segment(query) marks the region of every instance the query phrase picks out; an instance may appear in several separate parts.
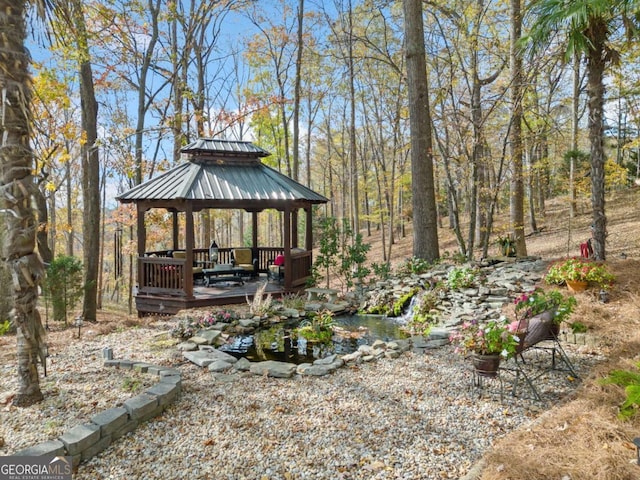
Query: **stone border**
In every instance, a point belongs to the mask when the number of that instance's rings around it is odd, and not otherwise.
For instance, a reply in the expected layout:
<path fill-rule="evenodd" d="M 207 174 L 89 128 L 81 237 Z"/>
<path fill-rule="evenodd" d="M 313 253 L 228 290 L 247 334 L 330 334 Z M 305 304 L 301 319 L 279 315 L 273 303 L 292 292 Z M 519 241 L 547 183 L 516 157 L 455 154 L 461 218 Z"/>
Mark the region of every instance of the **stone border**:
<path fill-rule="evenodd" d="M 18 451 L 12 454 L 16 456 L 72 456 L 73 468 L 104 450 L 115 441 L 127 433 L 133 431 L 141 424 L 161 414 L 180 394 L 182 385 L 180 372 L 174 368 L 159 366 L 147 363 L 128 360 L 119 360 L 107 359 L 104 363 L 104 367 L 112 367 L 133 370 L 143 373 L 154 374 L 159 377 L 159 382 L 147 389 L 142 393 L 126 400 L 122 407 L 116 407 L 105 410 L 91 417 L 90 422 L 78 425 L 74 427 L 55 440 L 50 440 Z"/>

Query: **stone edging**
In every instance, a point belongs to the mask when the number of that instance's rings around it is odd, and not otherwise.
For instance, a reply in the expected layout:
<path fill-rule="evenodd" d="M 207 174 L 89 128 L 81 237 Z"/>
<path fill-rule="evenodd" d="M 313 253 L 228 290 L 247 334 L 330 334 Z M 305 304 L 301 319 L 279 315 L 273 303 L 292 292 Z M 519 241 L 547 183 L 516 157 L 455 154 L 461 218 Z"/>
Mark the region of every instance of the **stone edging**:
<path fill-rule="evenodd" d="M 122 407 L 116 407 L 105 410 L 91 417 L 90 422 L 75 426 L 57 439 L 43 442 L 34 446 L 23 449 L 14 453 L 15 456 L 71 456 L 74 467 L 98 454 L 119 438 L 137 428 L 137 426 L 162 413 L 169 405 L 175 401 L 181 391 L 181 375 L 179 371 L 173 368 L 159 366 L 147 363 L 128 360 L 111 360 L 104 361 L 105 366 L 139 371 L 141 373 L 156 374 L 159 378 L 159 382 L 147 389 L 142 393 L 126 400 Z"/>

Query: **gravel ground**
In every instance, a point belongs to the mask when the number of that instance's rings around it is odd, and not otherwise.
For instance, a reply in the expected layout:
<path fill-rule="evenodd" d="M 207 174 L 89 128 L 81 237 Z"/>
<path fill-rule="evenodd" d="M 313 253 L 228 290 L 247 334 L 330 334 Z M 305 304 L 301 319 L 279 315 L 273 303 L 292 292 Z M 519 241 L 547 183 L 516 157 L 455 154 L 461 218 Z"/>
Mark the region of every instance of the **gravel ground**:
<path fill-rule="evenodd" d="M 45 402 L 22 410 L 9 405 L 10 392 L 15 391 L 15 365 L 0 366 L 3 382 L 0 388 L 0 443 L 0 455 L 8 455 L 17 450 L 53 438 L 104 409 L 119 405 L 151 384 L 153 377 L 102 367 L 102 347 L 111 346 L 116 357 L 176 366 L 183 374 L 183 392 L 178 401 L 157 418 L 146 423 L 79 467 L 75 479 L 295 479 L 431 479 L 463 477 L 495 439 L 530 422 L 580 385 L 565 372 L 552 371 L 533 381 L 546 402 L 535 402 L 521 380 L 517 398 L 511 397 L 512 372 L 501 373 L 505 401 L 500 401 L 500 381 L 484 380 L 482 389 L 472 388 L 472 376 L 467 362 L 447 347 L 422 353 L 406 353 L 397 359 L 346 367 L 329 376 L 277 379 L 241 373 L 216 378 L 204 369 L 183 361 L 173 348 L 168 348 L 157 332 L 167 325 L 158 324 L 105 335 L 69 345 L 50 357 L 48 376 L 42 379 Z M 567 350 L 581 376 L 600 358 L 588 347 L 567 346 Z M 527 372 L 533 376 L 537 359 L 534 352 L 528 352 Z M 550 364 L 546 353 L 539 360 Z"/>

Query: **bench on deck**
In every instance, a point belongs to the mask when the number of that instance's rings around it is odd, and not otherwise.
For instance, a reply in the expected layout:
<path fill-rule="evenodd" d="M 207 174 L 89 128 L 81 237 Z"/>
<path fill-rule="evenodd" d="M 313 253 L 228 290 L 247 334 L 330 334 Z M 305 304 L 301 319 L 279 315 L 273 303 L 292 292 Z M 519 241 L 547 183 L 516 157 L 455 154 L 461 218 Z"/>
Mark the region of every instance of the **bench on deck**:
<path fill-rule="evenodd" d="M 316 301 L 322 299 L 319 297 L 324 297 L 328 302 L 333 303 L 337 302 L 338 290 L 326 288 L 321 288 L 314 287 L 305 289 L 307 293 L 307 299 L 309 302 Z"/>

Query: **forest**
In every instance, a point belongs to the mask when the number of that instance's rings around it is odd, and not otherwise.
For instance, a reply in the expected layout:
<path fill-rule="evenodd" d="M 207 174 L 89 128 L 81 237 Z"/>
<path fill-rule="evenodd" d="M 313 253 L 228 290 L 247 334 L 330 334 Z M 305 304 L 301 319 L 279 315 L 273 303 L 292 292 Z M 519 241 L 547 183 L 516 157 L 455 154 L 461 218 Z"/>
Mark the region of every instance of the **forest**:
<path fill-rule="evenodd" d="M 579 204 L 592 209 L 595 255 L 604 260 L 606 227 L 605 192 L 628 187 L 640 176 L 637 39 L 638 2 L 617 0 L 535 1 L 456 0 L 452 1 L 301 0 L 184 2 L 179 0 L 119 1 L 9 2 L 2 21 L 3 149 L 4 257 L 14 261 L 9 267 L 25 319 L 33 312 L 30 292 L 42 275 L 35 250 L 46 266 L 59 255 L 81 258 L 84 277 L 83 316 L 90 321 L 105 301 L 121 303 L 133 287 L 135 223 L 132 209 L 113 200 L 118 194 L 180 163 L 180 148 L 199 137 L 250 141 L 273 154 L 262 161 L 332 200 L 319 214 L 345 220 L 365 237 L 380 231 L 384 263 L 392 260 L 395 239 L 404 235 L 409 224 L 417 233 L 426 216 L 454 232 L 459 254 L 469 259 L 486 255 L 491 242 L 508 237 L 520 255 L 526 255 L 526 232 L 536 232 L 548 198 L 565 195 L 571 216 Z M 196 217 L 197 245 L 206 246 L 213 237 L 226 244 L 243 242 L 249 219 L 242 212 L 214 213 Z M 169 227 L 168 219 L 159 213 L 147 241 L 160 247 Z M 422 117 L 427 126 L 419 143 L 414 117 Z M 420 41 L 413 43 L 409 23 L 419 27 Z M 406 12 L 418 12 L 423 22 L 410 22 Z M 411 90 L 424 78 L 421 98 Z M 423 57 L 426 71 L 413 62 L 416 54 Z M 413 246 L 416 257 L 426 256 L 424 248 Z M 260 237 L 278 243 L 265 228 Z"/>

